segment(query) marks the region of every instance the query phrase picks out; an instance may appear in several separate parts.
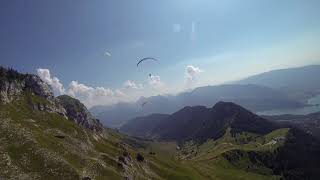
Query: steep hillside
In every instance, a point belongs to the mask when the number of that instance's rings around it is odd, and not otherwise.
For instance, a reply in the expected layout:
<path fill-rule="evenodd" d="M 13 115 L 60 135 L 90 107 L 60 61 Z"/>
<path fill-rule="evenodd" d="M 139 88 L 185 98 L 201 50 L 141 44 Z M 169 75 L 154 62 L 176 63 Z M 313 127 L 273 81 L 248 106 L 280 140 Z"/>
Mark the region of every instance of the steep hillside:
<path fill-rule="evenodd" d="M 146 98 L 142 98 L 133 104 L 127 103 L 121 103 L 111 106 L 103 107 L 93 107 L 91 112 L 96 112 L 96 116 L 104 123 L 113 127 L 119 127 L 125 122 L 136 117 L 142 116 L 146 114 L 159 113 L 170 114 L 186 106 L 196 106 L 200 105 L 204 106 L 211 107 L 217 102 L 222 101 L 234 102 L 252 111 L 256 111 L 276 109 L 300 107 L 304 105 L 287 97 L 284 93 L 265 87 L 254 85 L 221 85 L 219 86 L 210 86 L 197 88 L 191 92 L 187 92 L 179 94 L 176 96 L 157 96 Z M 148 102 L 142 109 L 141 105 L 144 102 Z"/>
<path fill-rule="evenodd" d="M 67 117 L 74 120 L 75 121 L 80 125 L 86 128 L 97 131 L 98 132 L 102 131 L 103 127 L 99 120 L 95 119 L 83 104 L 78 100 L 66 95 L 62 95 L 62 96 L 57 97 L 64 108 L 65 108 Z"/>
<path fill-rule="evenodd" d="M 271 116 L 264 116 L 264 118 L 279 122 L 284 123 L 289 123 L 297 127 L 298 127 L 308 133 L 320 139 L 320 112 L 316 112 L 318 113 L 313 113 L 306 115 L 293 115 L 287 114 L 283 115 Z"/>
<path fill-rule="evenodd" d="M 200 145 L 188 143 L 181 147 L 180 158 L 184 159 L 189 162 L 193 162 L 193 167 L 213 179 L 220 176 L 223 179 L 233 179 L 235 174 L 239 177 L 243 177 L 243 179 L 250 179 L 251 173 L 269 177 L 266 179 L 318 179 L 320 176 L 319 169 L 320 171 L 319 154 L 320 150 L 319 141 L 315 139 L 311 136 L 298 129 L 288 129 L 287 128 L 273 131 L 263 136 L 252 133 L 243 132 L 232 135 L 229 128 L 224 136 L 216 140 L 210 140 Z M 226 173 L 225 169 L 229 169 L 229 173 Z M 216 173 L 211 174 L 210 171 L 215 171 Z M 242 173 L 247 171 L 247 175 Z"/>
<path fill-rule="evenodd" d="M 124 136 L 110 129 L 104 129 L 100 123 L 90 115 L 85 107 L 77 100 L 67 96 L 55 98 L 49 86 L 38 77 L 34 75 L 29 75 L 21 74 L 13 70 L 9 70 L 2 68 L 0 86 L 1 91 L 0 116 L 0 179 L 70 179 L 70 180 L 81 179 L 163 179 L 164 175 L 180 178 L 186 176 L 198 180 L 191 170 L 191 173 L 180 164 L 174 161 L 170 164 L 164 165 L 165 162 L 147 157 L 147 152 L 144 151 L 145 143 L 139 143 L 135 140 Z M 175 169 L 179 167 L 176 171 L 170 171 L 167 169 Z"/>

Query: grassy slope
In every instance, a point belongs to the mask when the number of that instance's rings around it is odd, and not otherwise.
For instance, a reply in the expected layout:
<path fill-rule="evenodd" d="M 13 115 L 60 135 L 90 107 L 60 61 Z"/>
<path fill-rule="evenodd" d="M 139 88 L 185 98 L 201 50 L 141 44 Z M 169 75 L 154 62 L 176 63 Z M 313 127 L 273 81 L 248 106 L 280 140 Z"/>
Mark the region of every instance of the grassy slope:
<path fill-rule="evenodd" d="M 215 141 L 210 140 L 200 146 L 192 142 L 185 143 L 180 151 L 176 150 L 177 144 L 175 143 L 154 142 L 149 144 L 145 151 L 148 152 L 155 152 L 156 155 L 148 155 L 149 158 L 162 165 L 162 172 L 160 173 L 164 179 L 219 179 L 223 180 L 226 179 L 235 180 L 262 179 L 260 180 L 269 179 L 280 179 L 280 176 L 274 176 L 271 169 L 269 169 L 262 165 L 252 163 L 249 159 L 249 157 L 244 154 L 239 159 L 235 159 L 235 163 L 232 163 L 226 159 L 226 154 L 233 154 L 235 150 L 240 150 L 240 152 L 246 152 L 255 151 L 263 153 L 266 152 L 271 152 L 278 147 L 282 145 L 282 142 L 268 145 L 267 143 L 273 140 L 273 138 L 286 136 L 288 129 L 279 129 L 265 136 L 260 136 L 250 133 L 243 133 L 233 137 L 228 129 L 227 133 L 223 137 Z M 171 171 L 174 174 L 170 174 Z"/>
<path fill-rule="evenodd" d="M 122 142 L 123 138 L 115 132 L 109 131 L 107 137 L 103 137 L 95 134 L 78 126 L 74 122 L 65 119 L 61 116 L 57 114 L 37 111 L 33 111 L 27 103 L 45 103 L 46 100 L 36 96 L 26 94 L 24 99 L 17 101 L 13 104 L 5 105 L 0 105 L 0 177 L 4 178 L 51 179 L 77 179 L 88 176 L 97 179 L 123 179 L 124 176 L 135 176 L 139 179 L 146 179 L 155 175 L 144 169 L 145 163 L 140 163 L 135 160 L 135 155 L 137 152 L 130 147 L 125 147 Z M 118 158 L 125 151 L 130 151 L 132 159 L 129 165 L 119 165 Z"/>
<path fill-rule="evenodd" d="M 130 176 L 136 179 L 175 179 L 180 180 L 223 179 L 279 179 L 280 177 L 272 175 L 272 171 L 262 164 L 252 162 L 249 157 L 249 152 L 266 153 L 271 153 L 283 143 L 269 144 L 274 137 L 283 137 L 287 135 L 288 129 L 277 130 L 265 136 L 260 136 L 250 133 L 244 133 L 232 135 L 229 129 L 223 137 L 215 141 L 209 140 L 200 146 L 191 142 L 184 144 L 181 151 L 176 150 L 177 144 L 168 142 L 164 143 L 158 142 L 139 142 L 109 129 L 107 137 L 99 136 L 78 126 L 73 122 L 55 114 L 30 110 L 29 102 L 38 103 L 47 103 L 44 99 L 28 94 L 23 99 L 9 105 L 0 105 L 0 178 L 25 179 L 78 179 L 88 176 L 95 179 L 122 179 L 126 176 Z M 118 157 L 123 155 L 125 151 L 131 155 L 131 161 L 127 164 L 119 165 Z M 145 158 L 144 162 L 138 162 L 135 158 L 139 151 Z"/>
<path fill-rule="evenodd" d="M 279 179 L 280 177 L 272 175 L 272 170 L 266 167 L 258 162 L 253 163 L 247 153 L 253 152 L 267 153 L 271 152 L 281 145 L 281 142 L 274 144 L 267 144 L 275 137 L 281 137 L 286 135 L 288 129 L 281 129 L 273 132 L 265 136 L 258 136 L 254 134 L 250 133 L 244 133 L 235 135 L 237 136 L 232 136 L 229 131 L 220 139 L 216 141 L 211 140 L 198 147 L 198 152 L 196 156 L 191 158 L 191 161 L 194 162 L 193 166 L 199 171 L 205 174 L 213 179 Z"/>
<path fill-rule="evenodd" d="M 80 179 L 87 176 L 96 179 L 123 179 L 123 177 L 132 177 L 136 179 L 203 179 L 203 177 L 190 167 L 185 167 L 185 164 L 174 158 L 175 154 L 167 154 L 168 151 L 173 152 L 176 146 L 171 143 L 165 145 L 156 143 L 145 144 L 120 134 L 117 132 L 109 129 L 106 137 L 100 136 L 82 128 L 77 125 L 72 121 L 68 120 L 57 114 L 31 110 L 30 103 L 47 104 L 46 100 L 27 92 L 23 98 L 11 104 L 4 105 L 0 105 L 0 178 L 11 179 Z M 127 164 L 119 165 L 118 157 L 123 155 L 124 152 L 128 152 L 131 157 Z M 145 162 L 137 162 L 136 157 L 137 153 L 141 153 L 145 158 Z M 158 151 L 155 155 L 149 154 L 149 151 Z"/>

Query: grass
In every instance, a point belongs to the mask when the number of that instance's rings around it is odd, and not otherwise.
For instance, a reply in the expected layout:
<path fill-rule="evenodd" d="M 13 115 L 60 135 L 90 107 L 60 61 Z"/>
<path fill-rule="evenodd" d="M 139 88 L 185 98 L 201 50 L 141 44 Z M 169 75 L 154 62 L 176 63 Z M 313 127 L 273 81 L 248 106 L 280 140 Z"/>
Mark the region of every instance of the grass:
<path fill-rule="evenodd" d="M 0 152 L 4 149 L 8 154 L 16 171 L 8 172 L 5 177 L 11 177 L 16 174 L 21 174 L 40 179 L 78 179 L 82 177 L 90 177 L 96 179 L 122 179 L 126 176 L 131 176 L 137 179 L 201 180 L 214 179 L 228 179 L 232 180 L 253 179 L 280 179 L 272 174 L 271 170 L 261 164 L 252 162 L 249 152 L 270 153 L 282 143 L 268 146 L 264 145 L 277 137 L 286 137 L 288 129 L 281 129 L 264 136 L 244 132 L 232 135 L 229 128 L 224 136 L 216 140 L 210 140 L 200 145 L 194 142 L 185 143 L 181 150 L 177 151 L 177 144 L 173 142 L 155 142 L 138 140 L 124 136 L 113 130 L 108 130 L 107 138 L 101 136 L 97 139 L 93 133 L 80 127 L 75 123 L 57 114 L 33 110 L 29 103 L 44 104 L 51 104 L 43 98 L 27 93 L 25 97 L 14 103 L 0 106 Z M 128 165 L 119 165 L 118 157 L 123 155 L 125 150 L 131 158 Z M 146 161 L 136 162 L 136 153 L 141 153 Z M 5 168 L 0 166 L 0 177 L 4 174 Z M 229 161 L 226 157 L 232 157 L 233 161 Z M 56 138 L 57 135 L 65 138 Z"/>

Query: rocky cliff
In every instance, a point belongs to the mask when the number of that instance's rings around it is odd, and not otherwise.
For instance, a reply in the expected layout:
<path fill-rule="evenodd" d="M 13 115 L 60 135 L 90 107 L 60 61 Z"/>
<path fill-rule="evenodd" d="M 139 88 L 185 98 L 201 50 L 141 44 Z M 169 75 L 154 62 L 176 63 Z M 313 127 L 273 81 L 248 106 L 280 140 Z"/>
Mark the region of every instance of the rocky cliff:
<path fill-rule="evenodd" d="M 0 67 L 0 104 L 7 104 L 17 100 L 26 100 L 29 105 L 35 110 L 45 111 L 60 114 L 66 117 L 66 112 L 59 102 L 59 100 L 55 98 L 52 91 L 50 86 L 42 80 L 38 76 L 30 74 L 21 74 L 14 70 Z"/>
<path fill-rule="evenodd" d="M 101 131 L 103 128 L 99 121 L 94 118 L 89 112 L 85 106 L 79 101 L 66 95 L 55 98 L 52 89 L 48 84 L 41 80 L 41 78 L 36 75 L 28 74 L 23 74 L 16 71 L 12 69 L 7 69 L 0 66 L 0 104 L 8 104 L 17 101 L 25 101 L 33 110 L 50 112 L 51 113 L 57 113 L 71 120 L 73 120 L 78 124 L 86 128 L 97 131 Z"/>
<path fill-rule="evenodd" d="M 65 95 L 64 95 L 57 97 L 62 105 L 66 110 L 68 118 L 72 119 L 76 122 L 81 126 L 85 127 L 85 128 L 97 131 L 101 131 L 103 128 L 101 123 L 97 119 L 93 117 L 86 107 L 78 100 L 69 96 Z"/>

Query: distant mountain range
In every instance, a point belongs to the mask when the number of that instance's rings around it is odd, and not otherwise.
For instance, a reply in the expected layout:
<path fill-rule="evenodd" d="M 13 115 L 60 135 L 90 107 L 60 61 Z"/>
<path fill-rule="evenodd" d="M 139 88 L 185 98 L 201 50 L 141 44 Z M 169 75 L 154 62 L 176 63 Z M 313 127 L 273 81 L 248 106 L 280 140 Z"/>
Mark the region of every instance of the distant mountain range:
<path fill-rule="evenodd" d="M 196 106 L 192 107 L 188 106 L 170 115 L 154 114 L 147 116 L 134 119 L 123 125 L 120 129 L 120 131 L 133 136 L 139 136 L 145 138 L 155 138 L 180 141 L 191 140 L 195 140 L 204 141 L 208 139 L 218 139 L 226 133 L 227 128 L 232 128 L 232 132 L 240 132 L 245 131 L 258 134 L 266 134 L 278 128 L 280 128 L 274 123 L 264 119 L 256 115 L 236 104 L 229 102 L 219 102 L 211 108 L 207 108 L 203 106 Z"/>
<path fill-rule="evenodd" d="M 275 109 L 303 107 L 303 104 L 289 98 L 283 93 L 266 87 L 254 85 L 220 85 L 218 86 L 209 86 L 196 88 L 191 92 L 187 92 L 179 94 L 176 96 L 155 96 L 147 98 L 140 98 L 136 103 L 120 103 L 111 106 L 95 107 L 91 108 L 91 112 L 97 116 L 106 126 L 113 127 L 118 127 L 125 122 L 135 117 L 156 113 L 170 114 L 186 106 L 195 106 L 199 105 L 211 107 L 216 103 L 220 101 L 225 101 L 234 102 L 253 111 L 259 111 Z M 148 102 L 143 107 L 140 105 L 144 102 Z"/>
<path fill-rule="evenodd" d="M 115 128 L 119 127 L 127 121 L 136 117 L 157 113 L 164 114 L 170 114 L 186 106 L 202 106 L 211 107 L 216 103 L 220 101 L 227 101 L 236 103 L 254 112 L 273 110 L 277 110 L 294 108 L 298 108 L 304 106 L 308 99 L 313 96 L 320 94 L 320 84 L 318 83 L 318 77 L 320 77 L 320 65 L 312 65 L 299 68 L 295 68 L 276 70 L 249 77 L 243 80 L 237 81 L 232 84 L 213 86 L 199 87 L 190 92 L 184 92 L 174 96 L 155 96 L 146 98 L 142 97 L 137 102 L 131 103 L 120 103 L 109 106 L 96 106 L 91 108 L 90 111 L 96 116 L 107 126 Z M 148 102 L 144 107 L 140 105 L 145 102 Z"/>
<path fill-rule="evenodd" d="M 320 73 L 320 65 L 311 65 L 302 67 L 285 69 L 275 70 L 252 76 L 247 78 L 240 81 L 234 82 L 240 84 L 254 84 L 272 88 L 281 91 L 285 93 L 290 97 L 304 101 L 315 95 L 320 94 L 320 85 L 319 81 Z"/>

